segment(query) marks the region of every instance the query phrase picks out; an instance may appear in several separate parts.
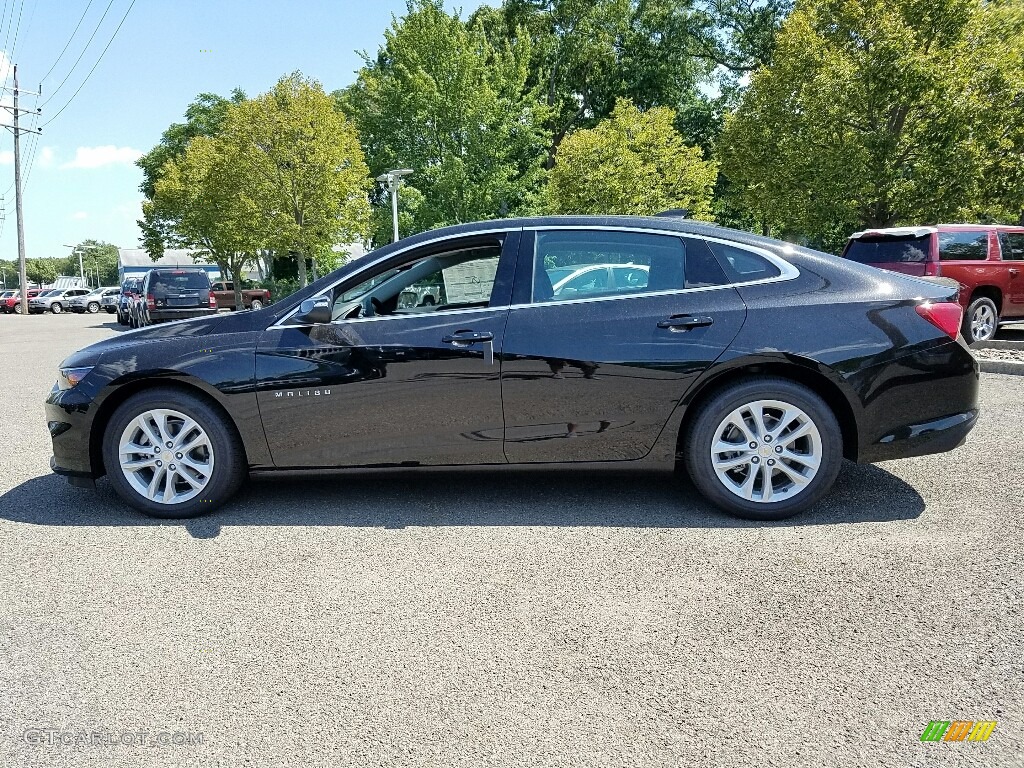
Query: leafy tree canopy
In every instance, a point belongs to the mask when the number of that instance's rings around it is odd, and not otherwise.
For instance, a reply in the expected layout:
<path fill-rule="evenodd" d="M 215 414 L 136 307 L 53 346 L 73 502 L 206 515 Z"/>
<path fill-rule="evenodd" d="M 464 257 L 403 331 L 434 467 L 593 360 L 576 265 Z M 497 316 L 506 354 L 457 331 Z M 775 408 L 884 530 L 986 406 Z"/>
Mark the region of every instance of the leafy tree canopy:
<path fill-rule="evenodd" d="M 547 141 L 541 126 L 540 104 L 528 88 L 530 41 L 525 36 L 512 41 L 490 42 L 479 23 L 467 25 L 457 17 L 446 13 L 440 0 L 418 0 L 409 3 L 407 16 L 394 21 L 376 58 L 367 57 L 354 86 L 336 95 L 345 113 L 356 123 L 374 177 L 394 168 L 411 168 L 416 173 L 406 181 L 421 194 L 412 225 L 414 232 L 442 225 L 533 211 L 542 180 L 541 162 Z M 384 206 L 386 197 L 378 190 L 376 199 Z"/>
<path fill-rule="evenodd" d="M 717 172 L 716 163 L 704 160 L 700 149 L 686 144 L 673 125 L 675 116 L 672 110 L 660 106 L 643 112 L 626 100 L 620 100 L 610 117 L 591 129 L 579 130 L 566 138 L 559 149 L 547 191 L 550 211 L 562 214 L 621 214 L 648 215 L 672 208 L 686 208 L 694 218 L 710 219 L 712 210 L 712 194 Z"/>
<path fill-rule="evenodd" d="M 807 0 L 799 4 L 781 29 L 772 64 L 756 73 L 739 109 L 728 120 L 719 148 L 724 171 L 746 205 L 764 224 L 774 223 L 777 230 L 801 232 L 815 242 L 835 248 L 853 228 L 979 217 L 996 208 L 1020 210 L 1024 193 L 1019 183 L 1022 142 L 1021 95 L 1024 91 L 1024 17 L 1019 3 L 966 0 Z"/>

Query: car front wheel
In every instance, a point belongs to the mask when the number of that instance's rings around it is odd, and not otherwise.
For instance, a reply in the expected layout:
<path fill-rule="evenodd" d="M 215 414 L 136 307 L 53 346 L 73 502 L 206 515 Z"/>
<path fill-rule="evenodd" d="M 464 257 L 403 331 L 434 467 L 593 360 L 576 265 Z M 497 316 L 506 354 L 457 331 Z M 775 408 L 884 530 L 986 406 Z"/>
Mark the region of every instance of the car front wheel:
<path fill-rule="evenodd" d="M 782 520 L 811 506 L 830 490 L 840 469 L 842 458 L 842 434 L 834 414 L 824 402 L 808 388 L 788 380 L 773 377 L 743 380 L 723 389 L 703 405 L 687 431 L 684 449 L 686 468 L 693 482 L 706 498 L 724 510 L 737 516 L 755 520 Z"/>
<path fill-rule="evenodd" d="M 968 343 L 990 340 L 995 334 L 998 328 L 998 311 L 994 302 L 986 297 L 978 297 L 971 302 L 965 315 L 962 331 L 963 336 Z"/>
<path fill-rule="evenodd" d="M 108 476 L 117 493 L 134 508 L 150 516 L 167 519 L 195 517 L 217 508 L 237 492 L 246 475 L 244 451 L 236 430 L 215 406 L 196 396 L 175 390 L 158 388 L 134 394 L 116 410 L 107 426 L 103 440 L 103 457 Z"/>
<path fill-rule="evenodd" d="M 100 305 L 95 302 L 90 302 L 87 306 L 88 313 L 96 313 L 99 311 Z"/>

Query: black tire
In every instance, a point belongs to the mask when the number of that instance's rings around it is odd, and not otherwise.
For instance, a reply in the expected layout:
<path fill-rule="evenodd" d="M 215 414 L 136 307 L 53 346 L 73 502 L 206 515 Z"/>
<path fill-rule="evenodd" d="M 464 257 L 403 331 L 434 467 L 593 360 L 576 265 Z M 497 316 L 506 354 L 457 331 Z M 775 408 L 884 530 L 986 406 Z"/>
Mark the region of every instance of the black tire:
<path fill-rule="evenodd" d="M 250 305 L 250 310 L 257 311 L 263 308 L 263 302 L 259 299 L 254 298 Z"/>
<path fill-rule="evenodd" d="M 806 387 L 786 379 L 771 377 L 743 379 L 724 388 L 704 403 L 688 427 L 683 448 L 686 471 L 692 482 L 707 499 L 726 512 L 745 519 L 768 521 L 781 520 L 795 515 L 816 503 L 830 490 L 840 470 L 843 456 L 842 434 L 834 414 L 823 400 Z M 813 423 L 821 437 L 821 458 L 817 472 L 802 490 L 790 497 L 776 502 L 749 501 L 731 492 L 718 477 L 712 463 L 711 451 L 718 427 L 734 410 L 759 400 L 776 400 L 798 407 Z"/>
<path fill-rule="evenodd" d="M 247 475 L 247 469 L 244 448 L 236 429 L 216 406 L 202 398 L 176 389 L 154 388 L 137 393 L 120 405 L 108 422 L 102 441 L 102 454 L 108 477 L 117 494 L 132 507 L 149 516 L 164 519 L 179 519 L 195 517 L 213 511 L 227 501 L 237 492 Z M 131 422 L 139 415 L 154 408 L 170 408 L 191 418 L 205 431 L 211 443 L 214 462 L 208 483 L 198 496 L 177 504 L 164 504 L 153 501 L 136 491 L 126 478 L 119 461 L 119 445 L 122 434 Z"/>
<path fill-rule="evenodd" d="M 86 308 L 87 312 L 91 314 L 97 313 L 99 311 L 100 307 L 99 303 L 95 302 L 89 302 Z"/>
<path fill-rule="evenodd" d="M 126 326 L 128 323 L 127 316 L 118 310 L 115 310 L 116 316 L 117 321 L 119 325 Z"/>
<path fill-rule="evenodd" d="M 989 298 L 982 296 L 972 300 L 964 316 L 962 327 L 962 335 L 968 344 L 993 339 L 998 329 L 998 310 L 994 302 Z M 976 334 L 974 324 L 976 315 L 982 331 Z M 986 318 L 991 318 L 991 325 L 980 321 Z"/>
<path fill-rule="evenodd" d="M 62 314 L 63 308 L 60 302 L 53 302 L 50 307 L 51 314 Z"/>
<path fill-rule="evenodd" d="M 13 312 L 17 314 L 22 314 L 22 306 L 20 301 L 15 304 Z"/>

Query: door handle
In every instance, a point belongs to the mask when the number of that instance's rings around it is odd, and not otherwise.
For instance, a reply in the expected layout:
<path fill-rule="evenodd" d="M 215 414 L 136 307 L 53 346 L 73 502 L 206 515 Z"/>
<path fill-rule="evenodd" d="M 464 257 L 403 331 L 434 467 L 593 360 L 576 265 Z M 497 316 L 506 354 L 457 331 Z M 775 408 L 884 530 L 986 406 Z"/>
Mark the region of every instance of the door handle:
<path fill-rule="evenodd" d="M 675 315 L 667 319 L 658 322 L 657 327 L 663 329 L 667 329 L 673 332 L 684 332 L 694 328 L 711 326 L 713 323 L 713 318 L 708 316 Z"/>
<path fill-rule="evenodd" d="M 476 343 L 493 341 L 493 333 L 487 332 L 458 331 L 453 334 L 443 337 L 442 342 L 446 344 L 451 344 L 457 346 L 469 346 Z"/>
<path fill-rule="evenodd" d="M 484 364 L 489 366 L 494 364 L 494 347 L 493 343 L 494 335 L 490 332 L 476 332 L 475 331 L 458 331 L 453 334 L 442 337 L 442 343 L 449 344 L 457 348 L 467 348 L 476 344 L 481 344 L 483 348 L 483 360 Z"/>
<path fill-rule="evenodd" d="M 1019 274 L 1019 270 L 1014 268 L 1012 268 L 1008 270 L 1011 277 L 1017 277 Z"/>

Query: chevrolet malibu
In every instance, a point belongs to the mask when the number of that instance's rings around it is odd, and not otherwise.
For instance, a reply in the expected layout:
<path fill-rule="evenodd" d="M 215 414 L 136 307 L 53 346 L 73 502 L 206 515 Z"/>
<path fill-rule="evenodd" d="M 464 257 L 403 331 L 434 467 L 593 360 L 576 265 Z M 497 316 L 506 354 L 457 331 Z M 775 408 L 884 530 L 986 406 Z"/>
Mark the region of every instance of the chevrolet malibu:
<path fill-rule="evenodd" d="M 258 311 L 198 318 L 119 334 L 67 357 L 46 403 L 54 471 L 85 487 L 104 475 L 127 503 L 148 515 L 169 518 L 199 515 L 229 500 L 249 474 L 289 471 L 516 465 L 680 470 L 715 505 L 738 516 L 771 521 L 797 514 L 829 492 L 844 459 L 871 462 L 949 451 L 962 443 L 978 418 L 979 367 L 958 333 L 963 315 L 954 290 L 746 233 L 678 219 L 561 217 L 482 222 L 419 234 L 351 262 L 282 302 Z M 598 281 L 556 295 L 557 279 L 591 265 L 629 265 L 644 280 Z M 442 286 L 436 303 L 410 306 L 399 297 L 424 286 Z"/>

